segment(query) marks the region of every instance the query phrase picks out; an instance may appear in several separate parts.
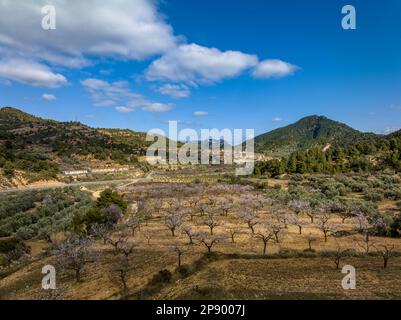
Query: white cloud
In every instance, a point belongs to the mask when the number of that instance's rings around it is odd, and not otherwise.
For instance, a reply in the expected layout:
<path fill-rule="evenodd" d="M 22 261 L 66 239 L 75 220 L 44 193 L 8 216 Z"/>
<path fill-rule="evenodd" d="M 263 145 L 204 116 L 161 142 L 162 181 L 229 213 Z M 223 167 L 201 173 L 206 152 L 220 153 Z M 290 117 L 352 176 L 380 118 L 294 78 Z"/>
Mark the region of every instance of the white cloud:
<path fill-rule="evenodd" d="M 142 106 L 142 110 L 150 112 L 159 113 L 161 113 L 169 111 L 173 108 L 173 106 L 169 104 L 157 103 L 149 103 L 149 104 L 143 107 Z"/>
<path fill-rule="evenodd" d="M 120 112 L 121 113 L 129 113 L 134 111 L 136 110 L 123 106 L 119 106 L 121 107 L 116 107 L 116 111 Z"/>
<path fill-rule="evenodd" d="M 86 56 L 110 56 L 127 59 L 141 60 L 157 54 L 163 53 L 176 45 L 176 38 L 170 25 L 166 23 L 158 12 L 154 1 L 140 0 L 120 0 L 110 1 L 98 0 L 76 1 L 72 4 L 68 1 L 60 0 L 2 0 L 0 4 L 0 46 L 12 49 L 14 53 L 38 58 L 60 65 L 80 67 L 88 63 Z M 57 30 L 45 32 L 41 27 L 42 14 L 40 9 L 47 4 L 55 5 L 57 16 Z"/>
<path fill-rule="evenodd" d="M 259 63 L 254 69 L 252 73 L 253 77 L 266 79 L 269 78 L 279 78 L 291 75 L 295 73 L 298 67 L 289 63 L 279 60 L 273 59 L 275 60 L 265 60 Z"/>
<path fill-rule="evenodd" d="M 61 74 L 52 72 L 46 65 L 38 63 L 34 61 L 16 58 L 14 59 L 4 59 L 0 60 L 0 78 L 34 86 L 37 86 L 53 88 L 63 85 L 67 84 L 67 79 Z"/>
<path fill-rule="evenodd" d="M 276 117 L 272 119 L 272 122 L 281 122 L 285 119 L 283 119 L 279 117 Z"/>
<path fill-rule="evenodd" d="M 207 116 L 208 114 L 208 112 L 202 111 L 197 111 L 193 113 L 193 115 L 199 117 L 203 116 Z"/>
<path fill-rule="evenodd" d="M 237 51 L 227 51 L 223 52 L 215 48 L 209 48 L 193 44 L 181 45 L 170 51 L 160 58 L 152 63 L 146 72 L 146 78 L 151 81 L 157 81 L 155 80 L 186 83 L 191 85 L 206 84 L 212 84 L 220 81 L 224 79 L 236 77 L 251 67 L 255 66 L 258 62 L 257 56 L 247 54 Z"/>
<path fill-rule="evenodd" d="M 167 95 L 173 98 L 178 99 L 185 98 L 190 96 L 190 92 L 189 88 L 185 85 L 181 84 L 166 84 L 156 89 L 158 90 L 155 90 L 161 94 L 166 95 Z"/>
<path fill-rule="evenodd" d="M 57 99 L 55 95 L 51 94 L 48 94 L 46 93 L 42 95 L 42 99 L 46 101 L 55 101 Z"/>
<path fill-rule="evenodd" d="M 109 82 L 102 80 L 93 78 L 89 78 L 81 81 L 82 86 L 90 93 L 95 106 L 109 107 L 116 106 L 116 111 L 123 113 L 133 112 L 139 108 L 145 111 L 152 112 L 166 112 L 172 109 L 173 105 L 149 101 L 146 97 L 132 91 L 128 82 L 125 81 Z"/>

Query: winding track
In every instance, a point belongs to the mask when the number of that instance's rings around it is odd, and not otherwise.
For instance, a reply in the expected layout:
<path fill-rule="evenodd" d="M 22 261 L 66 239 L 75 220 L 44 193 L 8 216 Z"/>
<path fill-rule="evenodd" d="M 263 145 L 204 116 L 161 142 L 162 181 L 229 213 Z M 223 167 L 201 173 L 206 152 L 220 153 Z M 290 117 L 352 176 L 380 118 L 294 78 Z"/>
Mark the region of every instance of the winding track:
<path fill-rule="evenodd" d="M 27 191 L 38 190 L 38 191 L 70 187 L 76 187 L 89 186 L 107 184 L 120 184 L 129 185 L 142 182 L 147 182 L 151 181 L 151 174 L 149 174 L 143 178 L 131 179 L 109 180 L 101 181 L 79 182 L 67 184 L 63 183 L 59 183 L 47 186 L 37 186 L 25 187 L 14 189 L 8 189 L 0 190 L 0 194 L 14 193 Z"/>

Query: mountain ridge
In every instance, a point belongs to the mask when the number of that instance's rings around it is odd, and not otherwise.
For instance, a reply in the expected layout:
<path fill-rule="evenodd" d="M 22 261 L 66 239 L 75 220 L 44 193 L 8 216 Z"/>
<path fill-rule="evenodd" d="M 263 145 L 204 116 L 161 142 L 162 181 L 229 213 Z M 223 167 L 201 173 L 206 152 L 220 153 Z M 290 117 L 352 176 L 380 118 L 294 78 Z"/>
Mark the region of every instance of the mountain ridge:
<path fill-rule="evenodd" d="M 325 116 L 317 115 L 303 117 L 296 122 L 286 126 L 278 128 L 255 137 L 255 152 L 268 153 L 279 156 L 286 156 L 295 151 L 306 148 L 317 147 L 325 148 L 326 147 L 338 146 L 347 147 L 356 143 L 366 141 L 372 141 L 381 137 L 377 134 L 369 132 L 361 132 L 341 122 L 332 120 Z"/>

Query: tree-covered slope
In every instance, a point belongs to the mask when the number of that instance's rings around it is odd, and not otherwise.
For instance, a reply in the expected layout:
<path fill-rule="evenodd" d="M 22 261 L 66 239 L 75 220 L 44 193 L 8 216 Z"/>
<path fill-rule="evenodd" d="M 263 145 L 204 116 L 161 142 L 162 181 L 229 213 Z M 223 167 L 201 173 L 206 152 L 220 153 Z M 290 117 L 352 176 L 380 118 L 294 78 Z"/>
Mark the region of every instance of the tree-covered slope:
<path fill-rule="evenodd" d="M 131 164 L 136 162 L 138 156 L 145 154 L 147 146 L 151 143 L 145 141 L 145 134 L 126 130 L 94 129 L 77 122 L 61 122 L 39 118 L 26 113 L 14 108 L 7 107 L 0 109 L 0 165 L 3 175 L 11 177 L 14 171 L 19 170 L 31 173 L 43 173 L 43 178 L 53 178 L 60 170 L 60 166 L 64 167 L 72 165 L 78 165 L 84 159 L 88 161 L 106 161 L 118 164 Z"/>
<path fill-rule="evenodd" d="M 318 147 L 326 148 L 340 146 L 345 147 L 363 141 L 369 141 L 377 137 L 373 134 L 360 132 L 342 123 L 331 120 L 323 116 L 310 116 L 302 119 L 295 123 L 285 127 L 277 129 L 259 136 L 255 138 L 255 150 L 258 152 L 269 153 L 274 155 L 283 156 L 287 155 L 294 151 L 305 148 Z"/>

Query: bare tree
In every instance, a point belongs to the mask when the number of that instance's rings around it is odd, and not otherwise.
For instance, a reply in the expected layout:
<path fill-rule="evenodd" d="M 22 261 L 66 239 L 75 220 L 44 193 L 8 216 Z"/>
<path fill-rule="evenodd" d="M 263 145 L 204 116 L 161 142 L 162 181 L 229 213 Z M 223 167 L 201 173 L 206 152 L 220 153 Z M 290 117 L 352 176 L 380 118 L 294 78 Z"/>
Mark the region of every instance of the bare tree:
<path fill-rule="evenodd" d="M 277 223 L 282 224 L 283 224 L 284 228 L 287 228 L 287 225 L 290 219 L 291 214 L 290 216 L 287 211 L 287 210 L 277 207 L 274 207 L 272 210 L 272 217 Z M 293 213 L 292 215 L 294 215 Z"/>
<path fill-rule="evenodd" d="M 298 200 L 291 200 L 288 204 L 289 207 L 293 210 L 295 214 L 299 215 L 304 212 L 305 212 L 310 208 L 310 204 L 308 201 Z"/>
<path fill-rule="evenodd" d="M 175 230 L 181 226 L 182 224 L 182 217 L 181 213 L 174 213 L 176 214 L 171 214 L 165 217 L 165 223 L 168 228 L 171 232 L 173 237 L 175 237 Z"/>
<path fill-rule="evenodd" d="M 171 247 L 171 250 L 177 254 L 178 266 L 178 268 L 181 268 L 182 256 L 185 252 L 185 251 L 184 247 L 176 243 Z"/>
<path fill-rule="evenodd" d="M 231 241 L 233 243 L 235 243 L 235 235 L 239 233 L 239 230 L 236 228 L 231 228 L 228 230 L 230 235 Z"/>
<path fill-rule="evenodd" d="M 358 231 L 363 233 L 364 229 L 368 228 L 369 224 L 367 217 L 363 212 L 359 210 L 352 211 L 353 219 L 358 225 Z"/>
<path fill-rule="evenodd" d="M 226 201 L 225 201 L 221 203 L 219 209 L 223 212 L 224 216 L 226 216 L 227 217 L 229 212 L 233 207 L 233 205 Z"/>
<path fill-rule="evenodd" d="M 300 236 L 302 233 L 302 229 L 306 224 L 307 226 L 307 222 L 301 220 L 299 216 L 295 214 L 293 214 L 289 216 L 289 220 L 290 224 L 291 224 L 298 227 Z"/>
<path fill-rule="evenodd" d="M 108 226 L 104 224 L 95 224 L 93 225 L 92 225 L 90 230 L 90 234 L 97 238 L 102 239 L 104 245 L 106 244 L 112 229 Z"/>
<path fill-rule="evenodd" d="M 208 217 L 204 222 L 204 224 L 210 228 L 210 234 L 213 235 L 213 231 L 216 227 L 221 225 L 221 222 L 217 220 L 214 214 L 210 213 L 208 216 Z"/>
<path fill-rule="evenodd" d="M 315 237 L 310 233 L 309 234 L 307 237 L 308 244 L 308 248 L 311 252 L 313 250 L 312 247 L 312 243 L 317 241 L 317 238 Z"/>
<path fill-rule="evenodd" d="M 120 240 L 118 247 L 117 245 L 117 250 L 119 254 L 112 266 L 112 271 L 117 272 L 118 278 L 121 283 L 122 291 L 122 296 L 125 300 L 128 294 L 127 277 L 129 269 L 129 260 L 130 256 L 133 252 L 138 243 L 129 242 L 127 238 Z"/>
<path fill-rule="evenodd" d="M 201 216 L 204 216 L 209 210 L 209 205 L 202 203 L 198 203 L 197 208 L 197 209 L 201 214 Z"/>
<path fill-rule="evenodd" d="M 136 217 L 131 219 L 127 222 L 127 226 L 130 228 L 131 228 L 133 238 L 134 236 L 135 238 L 136 230 L 140 231 L 141 224 L 141 220 L 138 218 Z"/>
<path fill-rule="evenodd" d="M 185 224 L 181 226 L 182 233 L 186 235 L 188 235 L 187 236 L 189 240 L 189 244 L 193 245 L 193 239 L 195 235 L 193 230 L 191 226 Z"/>
<path fill-rule="evenodd" d="M 88 237 L 82 237 L 74 236 L 63 241 L 56 250 L 56 254 L 59 262 L 63 268 L 73 270 L 75 273 L 76 282 L 80 282 L 81 278 L 81 273 L 86 264 L 93 261 L 91 254 L 91 250 L 92 240 Z"/>
<path fill-rule="evenodd" d="M 274 239 L 275 235 L 274 231 L 272 230 L 270 226 L 266 225 L 262 225 L 260 228 L 259 226 L 257 231 L 253 236 L 257 239 L 262 240 L 264 245 L 263 250 L 263 254 L 266 254 L 267 246 L 268 242 L 273 239 Z"/>
<path fill-rule="evenodd" d="M 382 249 L 378 249 L 375 245 L 375 247 L 381 254 L 383 259 L 383 266 L 384 270 L 388 265 L 388 261 L 392 255 L 395 247 L 394 245 L 391 246 L 387 244 L 383 244 L 385 245 L 381 245 L 378 247 Z"/>
<path fill-rule="evenodd" d="M 364 215 L 360 214 L 358 214 L 357 218 L 356 218 L 359 224 L 359 230 L 363 235 L 363 240 L 362 244 L 358 239 L 355 239 L 357 244 L 364 249 L 364 250 L 367 255 L 369 253 L 372 246 L 374 246 L 374 242 L 371 240 L 371 236 L 373 236 L 377 234 L 379 229 L 384 225 L 384 223 L 382 219 L 377 219 L 369 221 Z"/>
<path fill-rule="evenodd" d="M 144 236 L 147 241 L 147 245 L 150 246 L 150 243 L 153 237 L 153 233 L 149 231 L 145 231 L 147 232 L 144 232 Z"/>
<path fill-rule="evenodd" d="M 321 213 L 318 217 L 318 221 L 317 225 L 324 235 L 325 242 L 327 242 L 328 235 L 335 232 L 336 230 L 336 228 L 334 224 L 329 222 L 329 215 L 326 213 Z"/>
<path fill-rule="evenodd" d="M 112 274 L 117 273 L 117 277 L 121 284 L 121 295 L 123 299 L 126 299 L 128 295 L 128 291 L 127 278 L 129 270 L 129 261 L 126 257 L 122 256 L 121 256 L 117 258 L 116 259 L 112 265 L 112 269 L 110 270 L 114 273 Z"/>
<path fill-rule="evenodd" d="M 206 247 L 208 251 L 208 253 L 211 253 L 212 251 L 213 246 L 225 240 L 227 238 L 223 235 L 212 235 L 205 233 L 200 233 L 202 234 L 198 234 L 197 237 L 198 241 Z"/>
<path fill-rule="evenodd" d="M 275 239 L 276 243 L 280 243 L 280 240 L 279 235 L 282 231 L 284 227 L 279 223 L 272 223 L 270 226 L 271 232 L 272 230 L 274 237 L 274 241 Z"/>
<path fill-rule="evenodd" d="M 341 260 L 342 259 L 348 256 L 349 256 L 350 252 L 348 249 L 343 250 L 337 242 L 337 247 L 335 252 L 334 255 L 334 262 L 336 266 L 336 269 L 339 269 L 339 267 Z"/>
<path fill-rule="evenodd" d="M 256 215 L 253 211 L 246 209 L 239 210 L 241 210 L 238 214 L 238 215 L 248 226 L 252 233 L 253 235 L 255 232 L 255 227 L 259 222 Z"/>

